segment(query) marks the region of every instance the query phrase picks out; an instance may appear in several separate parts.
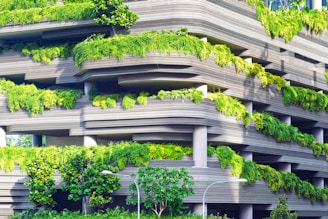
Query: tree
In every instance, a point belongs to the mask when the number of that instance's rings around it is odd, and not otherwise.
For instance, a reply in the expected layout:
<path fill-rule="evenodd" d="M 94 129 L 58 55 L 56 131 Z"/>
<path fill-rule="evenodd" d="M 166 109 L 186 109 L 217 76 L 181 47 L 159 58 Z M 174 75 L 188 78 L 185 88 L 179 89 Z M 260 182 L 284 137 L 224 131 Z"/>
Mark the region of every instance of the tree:
<path fill-rule="evenodd" d="M 94 20 L 96 24 L 103 25 L 111 25 L 111 26 L 115 36 L 115 33 L 116 35 L 115 28 L 120 27 L 129 28 L 138 20 L 139 16 L 130 10 L 128 6 L 123 4 L 123 0 L 92 0 L 93 8 L 93 10 L 95 13 L 96 18 Z"/>
<path fill-rule="evenodd" d="M 144 206 L 149 209 L 153 210 L 159 219 L 166 208 L 169 208 L 171 214 L 178 213 L 182 214 L 183 205 L 183 198 L 194 194 L 192 187 L 194 184 L 193 178 L 189 174 L 185 168 L 177 169 L 174 168 L 170 169 L 162 167 L 155 167 L 150 166 L 139 168 L 137 180 L 140 187 L 145 193 L 144 202 Z M 129 188 L 133 193 L 127 199 L 127 204 L 137 204 L 136 189 L 135 184 L 131 184 Z"/>
<path fill-rule="evenodd" d="M 297 214 L 296 212 L 292 213 L 290 213 L 288 208 L 286 195 L 285 195 L 280 198 L 279 197 L 279 202 L 277 206 L 272 210 L 269 217 L 263 219 L 297 219 Z"/>
<path fill-rule="evenodd" d="M 105 204 L 110 203 L 112 200 L 111 193 L 120 188 L 119 179 L 117 176 L 111 175 L 103 175 L 101 170 L 114 170 L 111 166 L 105 164 L 99 161 L 94 161 L 91 157 L 86 150 L 82 150 L 82 151 L 71 158 L 67 161 L 66 165 L 60 168 L 62 175 L 63 180 L 65 183 L 63 187 L 64 190 L 69 191 L 68 199 L 71 200 L 77 201 L 82 199 L 82 213 L 88 213 L 88 207 L 93 207 L 100 211 L 103 208 Z M 86 198 L 90 196 L 90 199 Z"/>
<path fill-rule="evenodd" d="M 7 146 L 13 146 L 28 147 L 32 147 L 32 135 L 21 135 L 17 136 L 7 136 L 6 143 Z"/>

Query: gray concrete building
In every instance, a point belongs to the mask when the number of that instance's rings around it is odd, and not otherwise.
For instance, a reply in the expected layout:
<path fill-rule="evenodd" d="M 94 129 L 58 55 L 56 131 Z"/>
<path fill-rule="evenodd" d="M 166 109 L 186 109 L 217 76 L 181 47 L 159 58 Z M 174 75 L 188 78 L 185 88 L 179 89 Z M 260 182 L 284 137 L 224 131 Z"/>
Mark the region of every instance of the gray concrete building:
<path fill-rule="evenodd" d="M 247 108 L 250 113 L 262 111 L 269 112 L 282 121 L 314 136 L 318 142 L 327 143 L 328 127 L 327 112 L 311 112 L 296 106 L 286 106 L 283 102 L 282 92 L 271 87 L 263 88 L 259 79 L 241 73 L 237 74 L 234 66 L 221 67 L 216 64 L 213 57 L 203 61 L 192 55 L 185 55 L 172 52 L 170 55 L 154 51 L 141 57 L 127 55 L 123 60 L 104 58 L 100 60 L 84 62 L 80 68 L 76 66 L 72 57 L 66 59 L 56 58 L 49 65 L 37 62 L 17 51 L 9 50 L 0 54 L 0 77 L 19 83 L 33 83 L 42 88 L 66 87 L 84 91 L 83 97 L 77 100 L 76 106 L 70 110 L 59 108 L 48 110 L 32 117 L 25 111 L 9 112 L 5 94 L 0 94 L 0 145 L 5 146 L 6 134 L 32 134 L 34 145 L 41 145 L 41 136 L 46 136 L 46 145 L 83 145 L 88 146 L 123 140 L 143 142 L 173 142 L 189 145 L 194 149 L 192 158 L 178 162 L 153 161 L 152 165 L 186 167 L 195 180 L 195 195 L 184 200 L 195 213 L 202 214 L 202 199 L 205 189 L 214 181 L 223 181 L 209 188 L 206 198 L 206 212 L 213 213 L 219 211 L 237 219 L 257 219 L 267 216 L 285 192 L 272 192 L 264 181 L 259 181 L 250 186 L 244 186 L 239 183 L 233 182 L 237 177 L 232 176 L 229 168 L 222 171 L 217 160 L 207 156 L 207 146 L 228 145 L 245 158 L 260 164 L 269 165 L 278 170 L 290 172 L 320 188 L 326 188 L 328 183 L 328 163 L 323 155 L 314 156 L 311 148 L 302 147 L 295 143 L 278 142 L 273 138 L 257 131 L 253 122 L 246 128 L 242 122 L 217 112 L 215 108 L 215 103 L 205 98 L 201 104 L 197 105 L 188 100 L 149 100 L 147 106 L 138 105 L 128 111 L 120 107 L 104 110 L 98 107 L 94 107 L 88 97 L 88 91 L 95 85 L 104 92 L 108 91 L 121 93 L 147 91 L 156 92 L 161 89 L 168 90 L 193 87 L 202 90 L 205 97 L 207 92 L 218 88 L 226 95 L 239 99 Z M 289 84 L 315 90 L 324 94 L 328 93 L 328 85 L 324 75 L 328 62 L 328 38 L 326 34 L 315 35 L 304 29 L 287 44 L 283 39 L 269 36 L 257 18 L 255 9 L 244 1 L 230 0 L 136 0 L 126 2 L 132 10 L 141 17 L 126 33 L 135 34 L 155 30 L 176 30 L 182 27 L 188 28 L 189 33 L 213 44 L 225 44 L 237 55 L 250 62 L 261 64 L 267 72 L 284 78 Z M 30 24 L 8 24 L 0 28 L 0 41 L 2 45 L 20 42 L 26 43 L 35 41 L 44 46 L 67 42 L 74 44 L 80 42 L 93 33 L 107 33 L 111 31 L 110 27 L 95 25 L 92 19 L 86 20 L 46 21 Z M 0 172 L 0 217 L 6 217 L 15 211 L 30 208 L 27 188 L 22 185 L 27 176 L 18 169 L 10 173 Z M 298 213 L 299 218 L 318 219 L 328 218 L 328 202 L 311 202 L 293 192 L 287 193 L 289 209 Z M 325 5 L 325 1 L 313 1 L 306 4 L 319 10 Z M 126 187 L 129 182 L 123 181 L 123 188 L 115 195 L 126 195 L 128 191 Z M 123 171 L 127 173 L 136 172 L 135 168 L 130 167 Z"/>

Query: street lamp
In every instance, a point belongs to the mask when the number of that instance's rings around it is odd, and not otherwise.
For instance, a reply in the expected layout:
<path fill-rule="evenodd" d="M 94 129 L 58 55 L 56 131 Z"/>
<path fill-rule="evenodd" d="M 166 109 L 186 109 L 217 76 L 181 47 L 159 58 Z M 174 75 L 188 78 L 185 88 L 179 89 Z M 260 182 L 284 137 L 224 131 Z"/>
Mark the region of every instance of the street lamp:
<path fill-rule="evenodd" d="M 232 180 L 216 181 L 207 186 L 207 187 L 204 192 L 203 194 L 202 205 L 203 209 L 202 216 L 203 214 L 203 219 L 205 219 L 205 197 L 207 192 L 210 187 L 216 184 L 230 182 L 247 182 L 247 180 L 242 178 L 240 179 Z"/>
<path fill-rule="evenodd" d="M 135 178 L 131 177 L 130 175 L 126 175 L 117 173 L 113 173 L 112 171 L 108 170 L 103 170 L 101 173 L 105 175 L 112 175 L 123 176 L 131 178 L 135 184 L 135 185 L 137 189 L 138 207 L 137 205 L 138 209 L 138 219 L 140 219 L 140 193 L 138 184 Z"/>

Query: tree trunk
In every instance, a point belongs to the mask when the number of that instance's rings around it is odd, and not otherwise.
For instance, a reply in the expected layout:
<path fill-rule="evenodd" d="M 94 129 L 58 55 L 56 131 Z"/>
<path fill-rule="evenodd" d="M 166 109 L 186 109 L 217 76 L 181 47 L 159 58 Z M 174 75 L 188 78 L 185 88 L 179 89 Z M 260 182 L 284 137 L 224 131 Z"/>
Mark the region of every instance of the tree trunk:
<path fill-rule="evenodd" d="M 87 214 L 91 213 L 92 211 L 92 210 L 89 206 L 89 204 L 90 196 L 83 196 L 82 201 L 82 214 L 86 215 Z"/>

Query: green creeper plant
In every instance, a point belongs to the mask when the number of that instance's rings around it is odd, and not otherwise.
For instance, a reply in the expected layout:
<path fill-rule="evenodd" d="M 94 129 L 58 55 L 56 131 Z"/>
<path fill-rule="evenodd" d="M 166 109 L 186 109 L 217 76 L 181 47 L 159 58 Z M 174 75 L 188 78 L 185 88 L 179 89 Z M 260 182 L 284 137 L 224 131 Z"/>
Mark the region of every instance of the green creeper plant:
<path fill-rule="evenodd" d="M 129 93 L 129 94 L 124 95 L 123 99 L 122 100 L 122 105 L 124 109 L 129 109 L 134 107 L 136 102 L 136 98 L 134 94 Z"/>
<path fill-rule="evenodd" d="M 248 180 L 247 184 L 251 184 L 256 182 L 258 180 L 262 179 L 267 182 L 268 186 L 273 192 L 290 191 L 295 191 L 297 195 L 311 200 L 311 204 L 317 201 L 326 201 L 328 197 L 328 192 L 326 189 L 313 186 L 311 183 L 302 180 L 293 173 L 281 171 L 278 171 L 271 167 L 266 165 L 257 164 L 251 161 L 247 161 L 239 155 L 228 146 L 217 146 L 216 153 L 222 169 L 226 168 L 229 164 L 231 167 L 231 171 L 234 176 L 242 177 Z"/>
<path fill-rule="evenodd" d="M 72 109 L 75 105 L 76 99 L 82 97 L 82 91 L 78 90 L 58 89 L 60 90 L 47 90 L 39 89 L 33 84 L 24 84 L 16 85 L 12 82 L 8 81 L 4 79 L 0 79 L 0 91 L 7 94 L 7 99 L 8 107 L 11 112 L 17 111 L 23 109 L 27 110 L 31 116 L 34 116 L 36 112 L 42 114 L 45 109 L 50 109 L 56 106 L 61 106 L 67 109 Z"/>
<path fill-rule="evenodd" d="M 289 105 L 293 105 L 298 106 L 306 110 L 308 110 L 312 112 L 318 112 L 324 110 L 328 111 L 328 96 L 325 94 L 316 92 L 316 91 L 306 88 L 299 87 L 295 86 L 286 86 L 283 90 L 283 100 L 284 104 Z"/>
<path fill-rule="evenodd" d="M 192 186 L 194 183 L 193 178 L 189 174 L 185 168 L 177 169 L 174 168 L 170 169 L 162 167 L 156 167 L 149 166 L 145 167 L 138 168 L 138 175 L 137 180 L 140 187 L 145 194 L 144 206 L 149 209 L 150 209 L 160 218 L 165 209 L 169 207 L 171 215 L 175 211 L 173 210 L 178 210 L 178 205 L 181 208 L 182 199 L 189 196 L 194 194 Z M 136 188 L 134 184 L 129 187 L 132 193 L 127 199 L 127 204 L 136 204 L 137 200 L 136 195 Z"/>
<path fill-rule="evenodd" d="M 284 38 L 285 42 L 288 42 L 303 29 L 303 27 L 307 28 L 311 33 L 319 34 L 324 32 L 327 28 L 327 15 L 326 11 L 311 10 L 308 8 L 304 8 L 304 1 L 283 1 L 287 4 L 279 10 L 272 11 L 270 7 L 266 7 L 263 0 L 247 0 L 248 3 L 256 7 L 256 12 L 258 19 L 262 24 L 269 35 L 273 37 L 280 37 Z M 303 8 L 303 10 L 299 9 Z M 289 3 L 292 2 L 292 4 Z"/>

